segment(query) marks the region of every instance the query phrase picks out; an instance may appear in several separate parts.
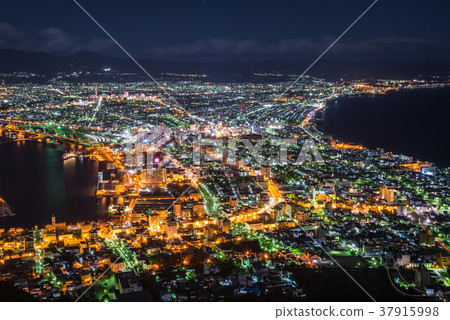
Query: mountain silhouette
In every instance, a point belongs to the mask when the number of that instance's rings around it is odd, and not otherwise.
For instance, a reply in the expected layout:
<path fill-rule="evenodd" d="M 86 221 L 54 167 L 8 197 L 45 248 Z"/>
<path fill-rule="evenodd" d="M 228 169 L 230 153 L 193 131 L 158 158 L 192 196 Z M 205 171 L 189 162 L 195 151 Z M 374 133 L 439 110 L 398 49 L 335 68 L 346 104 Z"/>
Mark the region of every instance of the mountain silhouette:
<path fill-rule="evenodd" d="M 91 51 L 81 51 L 68 56 L 57 56 L 42 52 L 29 52 L 3 48 L 0 52 L 0 73 L 21 72 L 28 72 L 44 74 L 59 72 L 103 72 L 105 68 L 110 68 L 116 72 L 143 73 L 136 64 L 127 57 L 122 58 L 108 57 Z M 405 78 L 439 76 L 447 78 L 450 73 L 450 63 L 444 63 L 424 61 L 400 61 L 389 59 L 366 61 L 334 60 L 328 60 L 322 59 L 307 74 L 327 78 L 349 77 L 354 78 L 383 77 L 389 78 Z M 209 62 L 186 62 L 164 61 L 145 59 L 139 59 L 139 63 L 152 75 L 157 75 L 161 73 L 192 73 L 212 75 L 248 75 L 261 72 L 293 73 L 300 74 L 310 65 L 311 61 L 307 60 L 297 60 L 293 61 L 283 60 L 241 61 Z"/>

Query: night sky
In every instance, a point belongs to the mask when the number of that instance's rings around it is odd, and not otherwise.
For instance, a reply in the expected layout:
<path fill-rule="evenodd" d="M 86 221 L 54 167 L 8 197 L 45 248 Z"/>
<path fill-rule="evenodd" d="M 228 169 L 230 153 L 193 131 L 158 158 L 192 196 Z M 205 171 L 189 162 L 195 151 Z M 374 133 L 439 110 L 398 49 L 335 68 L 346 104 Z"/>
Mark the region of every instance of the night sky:
<path fill-rule="evenodd" d="M 274 59 L 311 59 L 316 57 L 354 21 L 374 0 L 261 0 L 257 1 L 249 0 L 130 0 L 122 1 L 100 0 L 78 0 L 134 57 L 178 61 L 249 60 Z M 353 59 L 357 60 L 392 58 L 406 60 L 450 61 L 450 39 L 448 16 L 450 12 L 450 0 L 380 0 L 325 56 L 329 59 Z M 0 4 L 0 49 L 10 48 L 31 51 L 42 51 L 58 55 L 68 55 L 84 49 L 112 56 L 124 56 L 114 43 L 90 20 L 72 0 L 3 0 Z"/>

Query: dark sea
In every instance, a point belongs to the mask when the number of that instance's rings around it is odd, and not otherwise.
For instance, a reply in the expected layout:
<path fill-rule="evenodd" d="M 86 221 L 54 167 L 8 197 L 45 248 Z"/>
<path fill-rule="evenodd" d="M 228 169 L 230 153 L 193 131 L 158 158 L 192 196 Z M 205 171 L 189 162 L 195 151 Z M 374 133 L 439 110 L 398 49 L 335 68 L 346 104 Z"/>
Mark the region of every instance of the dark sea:
<path fill-rule="evenodd" d="M 411 156 L 419 160 L 432 162 L 441 167 L 450 167 L 450 88 L 439 88 L 437 89 L 417 89 L 394 92 L 383 95 L 348 97 L 342 98 L 334 102 L 330 102 L 324 114 L 324 122 L 322 128 L 325 132 L 342 141 L 357 143 L 374 149 L 379 148 L 396 153 Z"/>
<path fill-rule="evenodd" d="M 57 222 L 76 222 L 86 220 L 96 220 L 105 216 L 108 204 L 105 200 L 97 202 L 96 195 L 97 172 L 98 164 L 95 160 L 84 159 L 71 159 L 63 161 L 62 157 L 63 153 L 54 145 L 29 142 L 12 142 L 0 144 L 0 196 L 14 209 L 16 216 L 0 217 L 0 227 L 27 227 L 38 225 L 51 224 L 51 215 L 55 215 Z"/>

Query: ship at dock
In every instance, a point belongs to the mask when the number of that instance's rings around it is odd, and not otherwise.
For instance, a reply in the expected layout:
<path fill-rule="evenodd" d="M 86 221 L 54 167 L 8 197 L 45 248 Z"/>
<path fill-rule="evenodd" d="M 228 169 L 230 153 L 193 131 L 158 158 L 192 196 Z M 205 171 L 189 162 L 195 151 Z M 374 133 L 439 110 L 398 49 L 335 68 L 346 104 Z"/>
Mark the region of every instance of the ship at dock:
<path fill-rule="evenodd" d="M 66 153 L 65 151 L 62 157 L 64 161 L 75 158 L 84 158 L 85 156 L 82 152 L 78 151 L 67 151 Z"/>

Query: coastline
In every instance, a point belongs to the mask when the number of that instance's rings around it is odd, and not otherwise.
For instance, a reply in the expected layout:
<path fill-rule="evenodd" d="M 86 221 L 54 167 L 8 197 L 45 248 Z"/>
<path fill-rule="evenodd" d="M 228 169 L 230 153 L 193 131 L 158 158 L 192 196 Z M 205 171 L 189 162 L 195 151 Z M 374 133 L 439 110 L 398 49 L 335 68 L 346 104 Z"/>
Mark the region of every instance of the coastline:
<path fill-rule="evenodd" d="M 398 95 L 408 94 L 408 91 L 422 92 L 427 92 L 439 90 L 450 90 L 449 84 L 444 86 L 434 87 L 421 87 L 403 88 L 396 90 L 391 90 L 385 93 L 378 93 L 372 94 L 366 93 L 362 93 L 350 95 L 343 95 L 339 97 L 334 97 L 326 101 L 323 108 L 316 110 L 315 114 L 309 124 L 312 127 L 324 137 L 328 139 L 333 139 L 344 143 L 356 145 L 361 145 L 365 148 L 375 150 L 380 149 L 385 152 L 409 156 L 416 160 L 435 164 L 437 162 L 439 167 L 444 168 L 449 167 L 445 165 L 441 165 L 439 159 L 425 159 L 414 154 L 418 151 L 413 148 L 408 151 L 399 152 L 395 147 L 391 148 L 384 146 L 382 140 L 375 146 L 373 142 L 369 143 L 365 143 L 361 137 L 359 140 L 353 136 L 340 137 L 333 129 L 327 129 L 327 122 L 331 121 L 327 117 L 327 112 L 330 112 L 331 108 L 336 107 L 336 104 L 344 104 L 348 102 L 348 99 L 378 99 L 381 97 L 394 98 L 398 98 Z M 340 112 L 342 115 L 343 111 L 339 109 L 336 113 Z M 350 118 L 352 115 L 344 115 Z"/>
<path fill-rule="evenodd" d="M 50 206 L 46 207 L 26 196 L 28 186 L 19 194 L 23 195 L 11 198 L 11 194 L 15 195 L 15 191 L 4 192 L 5 190 L 0 194 L 14 210 L 17 216 L 8 216 L 0 217 L 0 228 L 30 228 L 36 225 L 43 226 L 51 222 L 51 217 L 53 213 L 57 219 L 66 221 L 71 224 L 75 224 L 87 221 L 97 221 L 107 214 L 100 215 L 99 201 L 96 196 L 97 184 L 93 187 L 92 181 L 98 174 L 98 161 L 94 159 L 90 159 L 89 161 L 95 160 L 95 165 L 81 162 L 79 159 L 63 160 L 63 151 L 59 150 L 56 145 L 35 141 L 26 141 L 34 144 L 43 146 L 51 150 L 48 160 L 43 160 L 37 168 L 27 162 L 22 163 L 13 171 L 18 171 L 27 176 L 31 174 L 29 170 L 35 170 L 47 173 L 43 176 L 47 176 L 52 173 L 57 175 L 57 183 L 54 185 L 40 184 L 39 195 L 39 199 L 42 197 L 53 198 Z M 2 177 L 4 183 L 2 189 L 9 189 L 9 183 L 17 183 L 10 178 L 12 177 Z M 3 147 L 17 143 L 23 144 L 25 142 L 19 142 L 9 139 L 0 144 Z M 81 189 L 74 197 L 68 196 L 67 189 Z M 67 161 L 78 161 L 72 165 L 71 163 L 67 169 Z M 73 203 L 78 203 L 77 210 L 71 208 Z M 30 177 L 31 181 L 38 179 L 36 177 Z M 23 190 L 21 185 L 14 188 Z M 23 201 L 22 197 L 27 197 L 27 201 Z M 41 154 L 38 158 L 47 157 Z M 31 182 L 35 188 L 37 183 Z M 57 160 L 55 158 L 56 153 L 58 153 Z M 93 170 L 95 166 L 95 175 Z"/>

